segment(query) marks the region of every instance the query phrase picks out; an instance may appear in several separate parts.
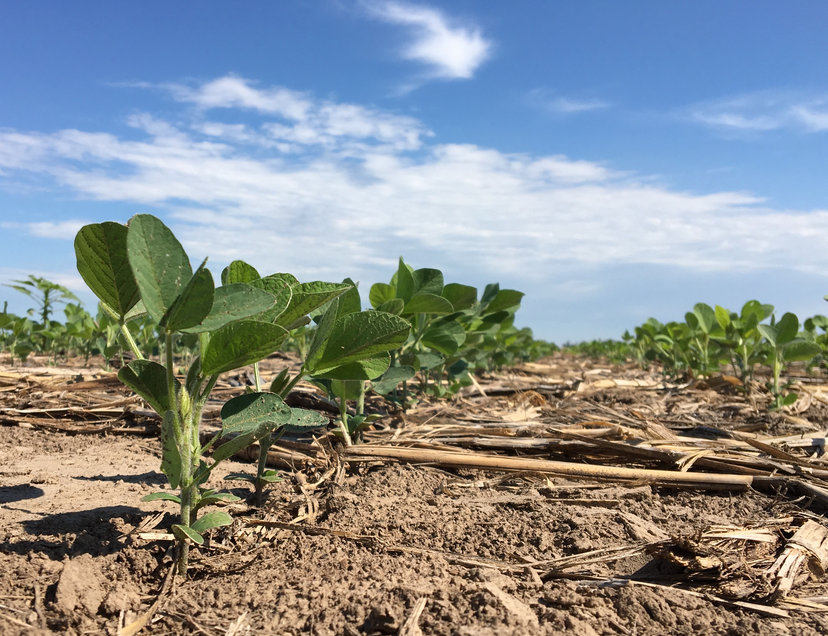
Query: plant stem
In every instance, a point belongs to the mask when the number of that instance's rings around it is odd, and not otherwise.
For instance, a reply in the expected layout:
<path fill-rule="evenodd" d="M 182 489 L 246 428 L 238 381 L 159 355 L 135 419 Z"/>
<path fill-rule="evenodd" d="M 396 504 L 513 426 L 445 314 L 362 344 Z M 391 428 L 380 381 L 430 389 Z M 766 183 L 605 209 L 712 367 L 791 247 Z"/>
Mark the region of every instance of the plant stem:
<path fill-rule="evenodd" d="M 365 381 L 361 381 L 361 386 L 360 395 L 357 401 L 356 408 L 356 415 L 364 415 L 364 408 L 366 389 L 366 385 Z"/>
<path fill-rule="evenodd" d="M 193 451 L 192 428 L 192 406 L 187 413 L 182 413 L 181 404 L 181 397 L 176 390 L 175 383 L 173 347 L 173 340 L 172 333 L 165 332 L 165 341 L 166 371 L 167 376 L 168 390 L 174 415 L 174 431 L 176 444 L 181 458 L 180 496 L 181 502 L 180 509 L 181 525 L 189 527 L 191 522 L 192 498 L 192 455 Z M 178 568 L 179 574 L 186 577 L 189 553 L 189 542 L 185 538 L 180 545 Z"/>
<path fill-rule="evenodd" d="M 126 324 L 121 320 L 119 320 L 119 324 L 124 337 L 128 344 L 131 350 L 137 359 L 143 360 L 144 358 L 141 352 L 133 338 Z"/>
<path fill-rule="evenodd" d="M 260 374 L 259 363 L 255 362 L 253 366 L 254 371 L 255 387 L 257 393 L 261 392 L 261 378 Z"/>
<path fill-rule="evenodd" d="M 347 422 L 347 403 L 345 399 L 340 397 L 339 399 L 340 413 L 340 427 L 347 447 L 349 447 L 353 445 L 348 429 Z"/>
<path fill-rule="evenodd" d="M 269 448 L 272 444 L 272 437 L 270 432 L 265 437 L 259 441 L 260 446 L 257 467 L 257 475 L 255 481 L 255 494 L 257 507 L 263 506 L 263 493 L 265 482 L 262 477 L 265 472 Z"/>

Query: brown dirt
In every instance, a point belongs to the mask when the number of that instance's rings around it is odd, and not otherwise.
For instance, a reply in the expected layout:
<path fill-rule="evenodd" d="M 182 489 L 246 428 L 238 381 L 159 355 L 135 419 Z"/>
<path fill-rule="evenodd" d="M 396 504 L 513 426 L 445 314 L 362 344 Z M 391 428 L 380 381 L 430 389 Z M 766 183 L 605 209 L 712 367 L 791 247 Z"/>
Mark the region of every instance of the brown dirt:
<path fill-rule="evenodd" d="M 697 492 L 655 488 L 648 485 L 581 484 L 543 477 L 376 462 L 350 467 L 308 495 L 300 490 L 320 475 L 285 472 L 285 481 L 273 485 L 263 511 L 235 504 L 235 526 L 214 532 L 206 548 L 194 550 L 189 578 L 177 578 L 144 634 L 287 634 L 350 635 L 398 633 L 420 599 L 426 602 L 417 624 L 422 633 L 442 635 L 617 634 L 823 634 L 828 632 L 828 613 L 793 611 L 787 619 L 717 602 L 680 590 L 632 585 L 630 578 L 669 584 L 678 580 L 662 556 L 642 553 L 584 564 L 559 576 L 541 576 L 531 568 L 498 566 L 550 560 L 600 549 L 693 536 L 715 525 L 759 526 L 788 516 L 805 515 L 824 522 L 823 511 L 772 493 Z M 169 502 L 141 503 L 141 496 L 165 487 L 159 468 L 160 445 L 153 437 L 69 434 L 13 425 L 7 420 L 0 434 L 0 634 L 113 633 L 150 609 L 173 562 L 170 542 L 139 539 L 132 531 L 164 512 L 153 531 L 162 533 L 174 520 L 175 507 Z M 640 395 L 618 387 L 560 400 L 591 399 L 597 404 L 635 404 Z M 283 527 L 312 502 L 319 507 L 312 526 L 337 532 L 319 535 Z M 248 489 L 221 478 L 233 471 L 251 471 L 252 465 L 229 461 L 215 473 L 210 483 L 246 497 Z M 826 578 L 814 575 L 797 583 L 797 598 L 828 597 Z M 720 393 L 701 391 L 696 399 L 718 401 Z M 815 409 L 811 422 L 824 427 L 824 412 Z M 271 527 L 250 525 L 256 518 L 272 522 Z"/>

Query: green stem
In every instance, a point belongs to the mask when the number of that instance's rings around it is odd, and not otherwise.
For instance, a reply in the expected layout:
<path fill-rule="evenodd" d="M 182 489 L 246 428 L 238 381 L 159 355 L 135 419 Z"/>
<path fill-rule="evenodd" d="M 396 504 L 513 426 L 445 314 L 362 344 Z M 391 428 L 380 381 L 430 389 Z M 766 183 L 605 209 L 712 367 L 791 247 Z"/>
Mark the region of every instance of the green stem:
<path fill-rule="evenodd" d="M 145 359 L 141 352 L 131 334 L 126 324 L 123 320 L 119 320 L 119 324 L 123 335 L 129 346 L 131 350 L 137 359 L 141 360 Z"/>
<path fill-rule="evenodd" d="M 260 374 L 259 363 L 255 362 L 253 365 L 255 382 L 255 388 L 257 393 L 261 392 L 261 378 Z"/>
<path fill-rule="evenodd" d="M 173 424 L 176 443 L 181 459 L 180 495 L 181 503 L 180 508 L 181 524 L 186 527 L 190 526 L 193 503 L 192 498 L 192 457 L 193 453 L 192 426 L 192 406 L 189 413 L 182 413 L 181 404 L 181 397 L 176 390 L 174 370 L 173 341 L 172 333 L 166 332 L 165 337 L 165 350 L 168 391 L 172 404 L 172 410 L 175 415 Z M 178 566 L 179 575 L 186 576 L 189 552 L 189 545 L 188 540 L 184 540 L 180 546 Z"/>
<path fill-rule="evenodd" d="M 263 506 L 263 493 L 265 484 L 263 477 L 267 463 L 268 452 L 272 444 L 272 437 L 270 432 L 265 437 L 258 442 L 260 446 L 257 467 L 257 474 L 255 482 L 255 494 L 257 507 Z"/>
<path fill-rule="evenodd" d="M 339 399 L 340 415 L 340 427 L 347 447 L 349 447 L 353 445 L 348 429 L 347 422 L 347 403 L 345 399 L 340 397 Z"/>
<path fill-rule="evenodd" d="M 361 384 L 361 389 L 359 397 L 357 401 L 356 410 L 357 415 L 364 415 L 364 409 L 366 389 L 366 384 L 363 380 Z"/>

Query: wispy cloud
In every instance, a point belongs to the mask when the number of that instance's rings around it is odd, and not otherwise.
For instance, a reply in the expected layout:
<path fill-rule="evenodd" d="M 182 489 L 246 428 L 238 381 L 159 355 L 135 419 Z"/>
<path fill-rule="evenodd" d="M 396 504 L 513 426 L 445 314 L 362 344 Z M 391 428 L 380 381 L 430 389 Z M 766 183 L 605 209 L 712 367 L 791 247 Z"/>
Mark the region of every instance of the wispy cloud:
<path fill-rule="evenodd" d="M 578 100 L 561 97 L 549 101 L 545 103 L 546 108 L 553 112 L 565 114 L 576 113 L 604 109 L 610 106 L 609 102 L 597 100 Z"/>
<path fill-rule="evenodd" d="M 230 75 L 195 87 L 178 84 L 164 85 L 178 101 L 190 103 L 203 111 L 218 108 L 252 110 L 260 114 L 276 116 L 278 120 L 269 122 L 258 131 L 252 130 L 242 124 L 225 124 L 214 122 L 199 123 L 200 132 L 211 137 L 236 142 L 275 146 L 284 152 L 295 148 L 293 144 L 331 147 L 348 143 L 363 142 L 387 144 L 399 150 L 413 150 L 419 148 L 422 142 L 421 137 L 433 135 L 419 121 L 411 117 L 394 114 L 361 105 L 314 100 L 307 95 L 281 87 L 257 88 L 252 81 Z"/>
<path fill-rule="evenodd" d="M 480 65 L 490 57 L 492 46 L 492 42 L 484 37 L 478 27 L 471 25 L 461 25 L 454 19 L 450 19 L 439 10 L 424 6 L 407 3 L 390 1 L 371 1 L 363 3 L 370 14 L 383 21 L 408 27 L 412 35 L 411 41 L 401 50 L 404 58 L 423 63 L 430 67 L 430 77 L 448 79 L 470 79 Z"/>
<path fill-rule="evenodd" d="M 526 93 L 526 102 L 530 105 L 540 110 L 557 115 L 567 115 L 605 109 L 609 108 L 612 104 L 606 100 L 594 99 L 581 99 L 564 96 L 556 96 L 553 91 L 545 88 L 536 88 Z"/>
<path fill-rule="evenodd" d="M 71 220 L 61 221 L 55 222 L 51 221 L 41 222 L 0 222 L 0 227 L 12 230 L 22 230 L 32 236 L 39 238 L 68 239 L 73 239 L 82 226 L 88 221 L 73 219 Z"/>
<path fill-rule="evenodd" d="M 823 243 L 828 231 L 828 210 L 793 211 L 764 208 L 762 199 L 745 192 L 688 193 L 668 188 L 594 162 L 574 160 L 563 155 L 541 156 L 507 153 L 470 144 L 441 144 L 430 141 L 423 122 L 358 105 L 333 103 L 303 93 L 303 109 L 288 117 L 283 109 L 256 108 L 264 121 L 254 126 L 244 111 L 282 89 L 257 87 L 240 78 L 226 78 L 191 88 L 186 101 L 203 107 L 199 113 L 184 111 L 173 122 L 144 113 L 129 120 L 145 134 L 138 140 L 94 131 L 62 130 L 55 133 L 0 131 L 0 184 L 38 174 L 93 200 L 145 204 L 173 224 L 196 259 L 208 253 L 216 263 L 244 257 L 266 271 L 292 271 L 305 280 L 350 275 L 368 282 L 384 279 L 400 252 L 419 265 L 432 265 L 473 278 L 509 276 L 529 286 L 555 277 L 556 268 L 641 263 L 726 271 L 760 268 L 781 262 L 815 271 L 828 269 Z M 26 232 L 69 237 L 79 221 L 57 221 L 20 227 Z M 246 95 L 244 102 L 200 101 L 217 84 Z M 222 123 L 209 120 L 210 109 L 223 107 Z M 797 256 L 804 252 L 813 255 L 806 262 Z"/>
<path fill-rule="evenodd" d="M 789 129 L 807 132 L 820 132 L 828 130 L 828 95 L 808 95 L 786 91 L 763 91 L 697 103 L 688 108 L 685 115 L 691 120 L 720 130 L 741 133 L 758 133 L 776 130 Z"/>

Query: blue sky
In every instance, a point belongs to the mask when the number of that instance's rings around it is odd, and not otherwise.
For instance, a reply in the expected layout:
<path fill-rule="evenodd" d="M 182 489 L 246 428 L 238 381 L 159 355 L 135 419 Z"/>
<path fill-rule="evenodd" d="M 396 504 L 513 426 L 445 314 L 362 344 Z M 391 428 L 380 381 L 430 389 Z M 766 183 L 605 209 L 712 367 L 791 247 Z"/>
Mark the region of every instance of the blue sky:
<path fill-rule="evenodd" d="M 484 0 L 429 3 L 345 0 L 238 3 L 213 2 L 71 3 L 32 0 L 0 4 L 0 253 L 0 282 L 36 273 L 67 285 L 92 304 L 75 270 L 72 238 L 82 224 L 153 212 L 174 228 L 195 262 L 208 255 L 214 273 L 234 258 L 246 258 L 263 272 L 290 271 L 303 280 L 355 278 L 363 289 L 389 278 L 401 253 L 414 267 L 439 267 L 449 280 L 482 286 L 494 280 L 527 293 L 518 323 L 555 342 L 617 336 L 650 316 L 677 320 L 699 300 L 736 309 L 753 297 L 802 316 L 828 312 L 821 297 L 828 292 L 828 183 L 825 178 L 828 126 L 828 4 L 820 2 L 707 1 L 506 3 Z M 0 295 L 18 313 L 27 309 L 26 298 L 9 289 Z"/>

